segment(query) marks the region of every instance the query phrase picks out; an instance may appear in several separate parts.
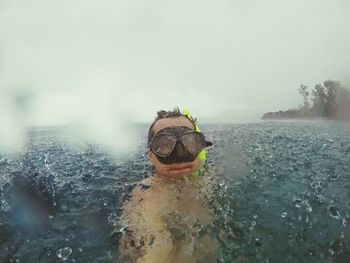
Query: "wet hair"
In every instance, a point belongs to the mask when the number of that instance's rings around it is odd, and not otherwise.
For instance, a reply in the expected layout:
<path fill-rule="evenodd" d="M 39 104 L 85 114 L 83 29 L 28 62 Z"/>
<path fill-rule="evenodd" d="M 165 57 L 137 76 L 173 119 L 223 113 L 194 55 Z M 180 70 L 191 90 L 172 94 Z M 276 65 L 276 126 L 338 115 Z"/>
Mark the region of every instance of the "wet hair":
<path fill-rule="evenodd" d="M 195 118 L 192 120 L 188 118 L 188 117 L 181 113 L 178 107 L 175 107 L 173 111 L 168 111 L 162 110 L 157 112 L 157 116 L 152 123 L 149 128 L 148 133 L 148 141 L 147 145 L 149 146 L 150 143 L 155 134 L 153 130 L 153 128 L 156 122 L 162 119 L 169 118 L 180 117 L 182 116 L 186 118 L 192 123 L 194 128 L 195 128 L 196 119 Z"/>

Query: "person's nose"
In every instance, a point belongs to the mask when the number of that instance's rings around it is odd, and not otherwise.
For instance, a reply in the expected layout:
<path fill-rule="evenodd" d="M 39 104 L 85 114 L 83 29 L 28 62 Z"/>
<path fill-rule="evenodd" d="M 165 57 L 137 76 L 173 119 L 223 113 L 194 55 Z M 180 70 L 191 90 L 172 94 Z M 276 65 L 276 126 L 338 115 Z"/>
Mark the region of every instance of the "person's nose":
<path fill-rule="evenodd" d="M 176 146 L 175 144 L 175 149 L 174 149 L 178 157 L 179 156 L 183 156 L 187 155 L 187 150 L 181 141 L 177 141 Z"/>

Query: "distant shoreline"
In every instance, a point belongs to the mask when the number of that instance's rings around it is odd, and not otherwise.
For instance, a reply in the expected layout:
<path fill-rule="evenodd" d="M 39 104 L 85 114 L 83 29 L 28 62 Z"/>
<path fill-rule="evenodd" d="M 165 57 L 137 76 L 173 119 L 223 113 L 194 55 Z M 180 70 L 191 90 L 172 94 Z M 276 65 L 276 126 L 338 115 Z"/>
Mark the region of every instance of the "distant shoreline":
<path fill-rule="evenodd" d="M 332 121 L 350 121 L 350 120 L 346 118 L 336 117 L 330 117 L 312 116 L 308 116 L 302 115 L 297 109 L 295 113 L 293 109 L 290 111 L 285 111 L 269 112 L 264 114 L 261 118 L 261 120 L 302 120 L 309 121 L 313 120 Z"/>

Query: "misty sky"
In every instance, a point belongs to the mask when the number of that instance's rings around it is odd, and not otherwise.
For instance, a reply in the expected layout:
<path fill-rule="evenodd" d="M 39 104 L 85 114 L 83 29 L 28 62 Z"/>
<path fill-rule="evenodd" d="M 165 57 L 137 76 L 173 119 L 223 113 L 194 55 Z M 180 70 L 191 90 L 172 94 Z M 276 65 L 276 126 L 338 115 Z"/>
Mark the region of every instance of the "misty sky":
<path fill-rule="evenodd" d="M 247 0 L 218 0 L 214 1 L 162 0 L 109 1 L 63 0 L 50 1 L 46 0 L 0 0 L 0 97 L 2 117 L 12 123 L 17 110 L 24 111 L 27 125 L 43 125 L 94 119 L 94 124 L 104 124 L 115 118 L 124 119 L 129 115 L 138 120 L 149 121 L 159 109 L 170 109 L 177 105 L 189 107 L 195 116 L 212 116 L 223 110 L 234 109 L 256 111 L 269 111 L 299 106 L 301 98 L 296 91 L 301 83 L 312 87 L 318 82 L 328 79 L 340 80 L 345 86 L 349 84 L 350 38 L 350 2 L 346 0 L 271 0 L 267 1 Z M 23 109 L 17 109 L 19 103 Z"/>

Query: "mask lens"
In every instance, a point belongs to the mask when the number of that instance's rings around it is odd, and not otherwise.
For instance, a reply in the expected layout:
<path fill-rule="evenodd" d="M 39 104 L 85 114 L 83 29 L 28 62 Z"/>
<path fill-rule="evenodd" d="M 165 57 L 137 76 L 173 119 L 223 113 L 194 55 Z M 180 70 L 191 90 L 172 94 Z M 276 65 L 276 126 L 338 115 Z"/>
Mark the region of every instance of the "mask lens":
<path fill-rule="evenodd" d="M 166 134 L 158 134 L 154 139 L 152 143 L 151 149 L 153 153 L 157 154 L 158 156 L 165 157 L 169 155 L 173 149 L 176 143 L 176 138 L 175 140 L 174 136 Z"/>
<path fill-rule="evenodd" d="M 186 133 L 181 136 L 181 140 L 182 142 L 185 146 L 193 155 L 197 155 L 199 152 L 205 148 L 205 140 L 204 135 L 198 132 L 189 132 L 191 133 Z"/>

